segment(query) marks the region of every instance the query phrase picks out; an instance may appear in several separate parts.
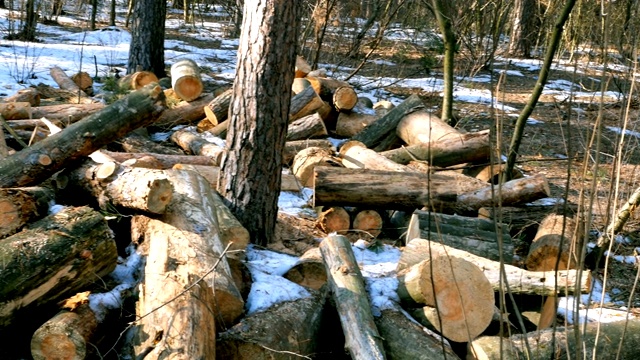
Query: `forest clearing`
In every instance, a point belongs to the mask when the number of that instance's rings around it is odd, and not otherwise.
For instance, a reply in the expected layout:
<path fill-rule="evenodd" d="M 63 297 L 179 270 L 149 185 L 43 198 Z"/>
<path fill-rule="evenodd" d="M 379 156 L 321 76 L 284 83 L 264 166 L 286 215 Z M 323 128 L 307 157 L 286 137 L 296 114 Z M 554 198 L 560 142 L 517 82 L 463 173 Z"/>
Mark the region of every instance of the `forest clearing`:
<path fill-rule="evenodd" d="M 567 4 L 538 3 L 540 23 L 524 31 L 537 31 L 537 40 L 513 49 L 522 4 L 428 1 L 305 1 L 297 11 L 300 28 L 285 35 L 246 30 L 259 14 L 286 15 L 288 1 L 245 2 L 238 1 L 168 4 L 162 16 L 148 21 L 162 22 L 161 60 L 142 23 L 154 11 L 147 2 L 45 2 L 29 29 L 29 0 L 23 5 L 0 3 L 0 314 L 0 359 L 300 359 L 539 359 L 580 357 L 634 359 L 640 351 L 639 295 L 640 217 L 634 212 L 640 200 L 637 176 L 640 106 L 636 92 L 634 17 L 623 25 L 582 3 L 569 19 L 557 52 L 547 53 Z M 437 13 L 453 19 L 456 47 L 449 52 L 447 31 Z M 577 25 L 601 18 L 603 28 L 586 35 L 579 32 Z M 611 3 L 607 13 L 635 14 L 637 5 L 622 9 Z M 467 4 L 479 18 L 468 20 L 464 10 Z M 266 52 L 262 57 L 250 46 L 251 40 Z M 298 45 L 281 48 L 288 36 Z M 280 74 L 276 63 L 292 66 Z M 262 196 L 252 193 L 257 187 L 270 193 Z M 263 123 L 275 115 L 279 123 Z"/>

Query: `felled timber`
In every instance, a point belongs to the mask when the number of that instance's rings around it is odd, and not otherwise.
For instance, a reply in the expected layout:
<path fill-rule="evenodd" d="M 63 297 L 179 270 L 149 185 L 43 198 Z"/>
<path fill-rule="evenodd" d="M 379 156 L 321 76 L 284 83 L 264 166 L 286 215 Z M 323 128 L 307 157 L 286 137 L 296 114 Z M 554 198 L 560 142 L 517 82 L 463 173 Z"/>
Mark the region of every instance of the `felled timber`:
<path fill-rule="evenodd" d="M 6 188 L 0 189 L 0 238 L 10 235 L 20 230 L 24 225 L 41 218 L 47 215 L 49 206 L 55 199 L 55 193 L 51 188 L 45 187 L 26 187 L 22 188 Z"/>
<path fill-rule="evenodd" d="M 404 116 L 398 124 L 396 130 L 396 134 L 405 142 L 410 145 L 414 145 L 440 141 L 447 139 L 456 138 L 460 137 L 460 132 L 435 115 L 425 110 L 419 110 Z"/>
<path fill-rule="evenodd" d="M 314 174 L 314 169 L 321 167 L 339 166 L 339 164 L 334 157 L 331 150 L 325 148 L 309 147 L 298 152 L 294 158 L 291 168 L 291 171 L 303 186 L 308 187 L 313 186 Z"/>
<path fill-rule="evenodd" d="M 319 77 L 307 76 L 306 79 L 310 82 L 311 86 L 320 97 L 325 101 L 332 102 L 334 98 L 334 95 L 337 89 L 344 87 L 351 87 L 347 82 L 331 78 L 325 78 Z M 357 100 L 357 96 L 356 94 L 354 105 Z"/>
<path fill-rule="evenodd" d="M 416 209 L 411 217 L 406 236 L 406 243 L 415 238 L 427 239 L 445 244 L 497 262 L 501 259 L 507 263 L 512 263 L 514 252 L 514 246 L 507 228 L 503 224 L 496 225 L 493 221 L 482 219 L 435 213 Z"/>
<path fill-rule="evenodd" d="M 69 182 L 66 187 L 69 199 L 90 197 L 97 199 L 100 207 L 104 210 L 109 209 L 109 205 L 131 209 L 153 214 L 160 214 L 164 213 L 173 196 L 173 189 L 163 170 L 156 170 L 123 166 L 113 162 L 98 164 L 88 159 L 84 164 L 66 173 Z"/>
<path fill-rule="evenodd" d="M 369 148 L 373 148 L 391 132 L 394 132 L 399 122 L 407 115 L 425 107 L 421 99 L 416 95 L 412 95 L 399 105 L 374 122 L 370 124 L 352 138 L 365 144 Z"/>
<path fill-rule="evenodd" d="M 172 88 L 178 97 L 186 101 L 193 101 L 201 95 L 204 87 L 201 77 L 200 71 L 197 64 L 193 60 L 187 59 L 183 59 L 178 61 L 171 66 L 171 82 Z"/>
<path fill-rule="evenodd" d="M 578 207 L 576 204 L 567 204 L 565 209 L 565 204 L 558 204 L 556 205 L 524 205 L 520 207 L 508 206 L 504 206 L 499 208 L 489 207 L 483 207 L 478 210 L 478 217 L 486 219 L 499 219 L 510 227 L 512 236 L 520 232 L 527 233 L 532 233 L 530 239 L 534 236 L 538 226 L 545 217 L 550 214 L 563 214 L 568 216 L 572 216 L 577 213 Z"/>
<path fill-rule="evenodd" d="M 372 114 L 364 113 L 353 111 L 349 112 L 340 112 L 337 119 L 335 133 L 340 136 L 347 137 L 351 137 L 362 131 L 365 127 L 374 122 L 378 119 L 378 115 Z"/>
<path fill-rule="evenodd" d="M 164 128 L 170 128 L 177 125 L 186 124 L 193 124 L 205 117 L 204 107 L 214 98 L 214 95 L 209 93 L 205 93 L 193 101 L 180 103 L 179 105 L 165 111 L 153 122 L 153 126 Z"/>
<path fill-rule="evenodd" d="M 349 240 L 342 235 L 328 235 L 320 244 L 320 250 L 325 263 L 329 287 L 336 305 L 345 337 L 345 347 L 354 359 L 385 359 L 383 341 L 375 325 L 361 272 L 355 259 Z"/>
<path fill-rule="evenodd" d="M 171 155 L 184 155 L 184 153 L 181 149 L 174 147 L 166 146 L 153 141 L 149 137 L 141 128 L 140 131 L 131 132 L 117 141 L 124 151 L 128 152 L 143 153 L 157 153 Z"/>
<path fill-rule="evenodd" d="M 588 293 L 590 289 L 590 272 L 573 270 L 539 272 L 526 270 L 505 263 L 506 280 L 510 292 L 517 294 L 543 295 Z M 463 258 L 479 267 L 483 272 L 495 291 L 500 291 L 500 262 L 489 260 L 483 257 L 475 255 L 465 251 L 424 239 L 413 239 L 404 247 L 397 269 L 398 273 L 428 258 L 430 249 L 437 248 L 446 250 L 447 254 Z M 580 281 L 580 288 L 575 287 Z"/>
<path fill-rule="evenodd" d="M 53 66 L 50 70 L 50 74 L 51 76 L 61 89 L 71 91 L 76 94 L 77 98 L 84 98 L 88 97 L 86 93 L 58 66 Z"/>
<path fill-rule="evenodd" d="M 342 160 L 342 164 L 347 168 L 392 171 L 408 172 L 413 171 L 409 168 L 390 160 L 373 150 L 369 149 L 361 142 L 352 140 L 343 144 L 340 149 L 340 156 Z"/>
<path fill-rule="evenodd" d="M 384 225 L 382 217 L 378 211 L 370 209 L 366 209 L 357 212 L 353 219 L 352 228 L 355 231 L 360 231 L 365 233 L 369 235 L 374 238 L 378 237 L 382 231 L 383 225 Z"/>
<path fill-rule="evenodd" d="M 149 168 L 164 169 L 169 169 L 178 164 L 183 164 L 209 166 L 214 166 L 215 162 L 213 159 L 207 156 L 185 155 L 172 155 L 152 153 L 143 153 L 117 152 L 102 150 L 101 151 L 118 162 L 123 163 L 132 160 L 137 160 L 137 162 L 132 162 L 131 166 L 144 167 L 148 166 L 139 166 L 135 164 L 147 164 L 152 163 L 157 165 Z"/>
<path fill-rule="evenodd" d="M 471 359 L 488 360 L 553 359 L 560 359 L 591 358 L 600 360 L 631 359 L 636 358 L 640 344 L 640 319 L 631 319 L 627 321 L 621 321 L 606 323 L 590 323 L 585 326 L 583 332 L 583 324 L 578 330 L 573 327 L 552 329 L 533 332 L 524 335 L 517 335 L 507 338 L 493 337 L 482 337 L 473 341 L 471 348 L 474 355 Z M 532 353 L 527 354 L 525 340 L 529 344 Z M 579 341 L 576 340 L 576 332 L 580 333 Z"/>
<path fill-rule="evenodd" d="M 222 246 L 231 250 L 245 250 L 250 241 L 250 235 L 248 231 L 232 213 L 224 203 L 221 196 L 216 190 L 212 189 L 211 194 L 212 206 L 215 208 L 217 221 L 219 230 L 220 239 Z"/>
<path fill-rule="evenodd" d="M 121 88 L 128 90 L 136 90 L 141 88 L 151 83 L 160 81 L 157 77 L 153 72 L 147 71 L 137 71 L 131 74 L 128 74 L 121 78 L 118 83 Z"/>
<path fill-rule="evenodd" d="M 239 323 L 228 330 L 220 333 L 216 341 L 217 359 L 291 359 L 293 353 L 298 357 L 311 357 L 319 351 L 317 340 L 321 336 L 320 331 L 327 291 L 323 290 L 313 291 L 312 296 L 282 303 L 275 305 L 264 311 L 254 313 L 242 319 Z"/>
<path fill-rule="evenodd" d="M 305 59 L 300 56 L 296 56 L 295 69 L 295 78 L 303 78 L 312 71 L 311 67 Z"/>
<path fill-rule="evenodd" d="M 95 103 L 99 101 L 90 97 L 82 96 L 78 98 L 78 93 L 70 90 L 66 90 L 61 88 L 56 88 L 43 84 L 39 84 L 35 87 L 42 99 L 54 99 L 57 101 L 63 101 L 68 103 L 81 104 Z"/>
<path fill-rule="evenodd" d="M 12 95 L 4 98 L 4 102 L 28 102 L 30 105 L 35 107 L 40 105 L 41 96 L 35 88 L 28 88 L 19 90 Z"/>
<path fill-rule="evenodd" d="M 216 165 L 220 165 L 225 149 L 213 143 L 208 141 L 198 134 L 185 129 L 174 132 L 171 136 L 171 140 L 174 142 L 187 152 L 191 154 L 211 157 Z"/>
<path fill-rule="evenodd" d="M 0 269 L 3 285 L 0 289 L 0 326 L 6 326 L 20 320 L 20 316 L 27 316 L 30 308 L 41 305 L 54 303 L 80 291 L 106 276 L 115 269 L 118 254 L 112 232 L 101 214 L 87 207 L 72 208 L 68 207 L 56 214 L 48 216 L 31 224 L 27 229 L 0 241 Z"/>
<path fill-rule="evenodd" d="M 411 312 L 419 322 L 439 332 L 445 337 L 457 342 L 468 342 L 480 335 L 488 326 L 493 318 L 495 297 L 492 286 L 480 268 L 463 257 L 447 253 L 445 248 L 434 246 L 424 260 L 410 267 L 398 272 L 398 295 L 401 301 L 411 307 L 420 307 Z"/>
<path fill-rule="evenodd" d="M 33 118 L 38 119 L 43 117 L 50 121 L 59 123 L 66 126 L 72 123 L 76 122 L 105 108 L 105 105 L 101 103 L 87 103 L 83 104 L 66 104 L 52 105 L 33 107 L 31 114 Z"/>
<path fill-rule="evenodd" d="M 308 250 L 297 260 L 296 264 L 283 275 L 283 277 L 293 282 L 302 286 L 316 290 L 318 290 L 327 283 L 327 275 L 321 253 L 319 247 L 313 247 Z"/>
<path fill-rule="evenodd" d="M 357 103 L 358 99 L 357 93 L 355 91 L 351 86 L 342 86 L 335 89 L 333 96 L 332 103 L 335 109 L 340 112 L 345 111 L 349 111 L 353 109 Z"/>
<path fill-rule="evenodd" d="M 312 138 L 325 137 L 329 134 L 322 118 L 318 113 L 315 113 L 298 119 L 292 122 L 288 126 L 286 140 L 289 141 L 302 140 Z"/>
<path fill-rule="evenodd" d="M 31 118 L 31 104 L 27 102 L 8 102 L 4 103 L 0 103 L 0 115 L 6 120 L 28 119 Z"/>
<path fill-rule="evenodd" d="M 301 77 L 302 78 L 294 78 L 294 80 L 292 84 L 292 91 L 293 95 L 297 94 L 301 92 L 306 88 L 310 86 L 310 82 L 306 79 Z"/>
<path fill-rule="evenodd" d="M 220 175 L 220 168 L 216 166 L 193 164 L 184 164 L 178 163 L 173 166 L 173 169 L 194 171 L 203 176 L 211 185 L 213 189 L 217 189 L 218 180 Z M 281 174 L 281 191 L 286 191 L 299 192 L 301 188 L 301 185 L 293 174 Z"/>
<path fill-rule="evenodd" d="M 312 87 L 308 87 L 301 92 L 292 97 L 290 106 L 289 115 L 289 122 L 293 121 L 305 116 L 312 114 L 324 105 L 323 101 L 314 90 Z"/>
<path fill-rule="evenodd" d="M 164 100 L 161 88 L 156 85 L 138 90 L 92 115 L 35 144 L 0 161 L 0 187 L 26 186 L 40 182 L 48 178 L 56 172 L 78 159 L 89 154 L 135 129 L 151 123 L 164 109 Z"/>
<path fill-rule="evenodd" d="M 302 150 L 310 147 L 323 148 L 330 150 L 331 152 L 335 151 L 335 147 L 329 140 L 325 139 L 305 139 L 307 140 L 288 141 L 285 143 L 285 147 L 283 153 L 283 163 L 289 165 L 290 165 L 296 155 Z"/>
<path fill-rule="evenodd" d="M 489 130 L 474 133 L 460 134 L 456 136 L 450 136 L 440 140 L 435 140 L 430 142 L 407 146 L 382 152 L 381 155 L 399 164 L 407 164 L 412 161 L 417 160 L 426 161 L 432 166 L 447 167 L 463 163 L 485 161 L 489 159 L 490 153 Z"/>
<path fill-rule="evenodd" d="M 94 96 L 93 84 L 93 80 L 91 76 L 86 72 L 82 71 L 78 72 L 71 76 L 71 80 L 86 94 L 89 96 Z"/>
<path fill-rule="evenodd" d="M 343 207 L 335 206 L 324 209 L 318 214 L 317 225 L 326 233 L 331 233 L 335 232 L 343 234 L 347 232 L 350 228 L 351 223 L 349 214 Z"/>
<path fill-rule="evenodd" d="M 229 89 L 224 92 L 209 102 L 204 108 L 205 115 L 207 120 L 214 126 L 219 124 L 227 120 L 229 113 L 229 108 L 233 94 L 233 89 Z"/>

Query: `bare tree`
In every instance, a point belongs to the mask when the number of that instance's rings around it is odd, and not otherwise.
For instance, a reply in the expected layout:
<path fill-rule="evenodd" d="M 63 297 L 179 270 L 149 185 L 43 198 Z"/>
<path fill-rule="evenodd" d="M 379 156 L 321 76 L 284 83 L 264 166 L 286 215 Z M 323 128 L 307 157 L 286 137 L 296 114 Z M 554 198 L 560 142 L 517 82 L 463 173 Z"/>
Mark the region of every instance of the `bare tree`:
<path fill-rule="evenodd" d="M 538 35 L 539 27 L 539 15 L 538 6 L 535 0 L 516 0 L 513 15 L 511 34 L 511 41 L 509 45 L 509 53 L 513 56 L 526 58 L 530 58 L 532 48 Z"/>
<path fill-rule="evenodd" d="M 252 242 L 263 245 L 273 240 L 277 215 L 277 202 L 280 190 L 282 163 L 282 152 L 285 143 L 296 52 L 296 45 L 299 29 L 298 3 L 294 0 L 246 0 L 244 8 L 242 30 L 239 44 L 237 68 L 230 111 L 230 123 L 227 138 L 228 151 L 222 165 L 222 174 L 218 187 L 234 214 L 250 233 Z"/>
<path fill-rule="evenodd" d="M 450 122 L 453 118 L 453 92 L 454 70 L 454 62 L 457 43 L 455 33 L 452 27 L 454 11 L 456 7 L 456 2 L 452 0 L 431 0 L 433 10 L 441 32 L 443 36 L 444 48 L 443 75 L 443 97 L 441 118 L 446 121 Z"/>

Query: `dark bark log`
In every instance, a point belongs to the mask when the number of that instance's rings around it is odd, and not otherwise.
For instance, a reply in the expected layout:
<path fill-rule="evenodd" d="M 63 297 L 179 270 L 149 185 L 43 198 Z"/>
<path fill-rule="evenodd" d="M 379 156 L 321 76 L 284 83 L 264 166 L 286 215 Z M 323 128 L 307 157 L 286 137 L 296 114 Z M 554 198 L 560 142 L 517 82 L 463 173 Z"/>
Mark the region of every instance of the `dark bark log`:
<path fill-rule="evenodd" d="M 569 216 L 573 216 L 579 208 L 574 204 L 567 204 L 566 211 L 563 204 L 558 205 L 525 205 L 521 207 L 505 206 L 499 208 L 483 207 L 478 210 L 478 217 L 486 219 L 501 219 L 503 223 L 508 224 L 510 228 L 511 235 L 514 236 L 519 233 L 525 233 L 529 239 L 533 239 L 538 226 L 543 219 L 550 214 L 557 214 Z"/>
<path fill-rule="evenodd" d="M 335 151 L 335 147 L 329 140 L 323 139 L 308 139 L 306 140 L 288 141 L 285 143 L 285 147 L 283 151 L 283 164 L 290 165 L 295 157 L 300 151 L 309 147 L 323 148 L 328 149 L 331 151 Z"/>
<path fill-rule="evenodd" d="M 124 151 L 136 153 L 153 153 L 171 155 L 184 155 L 184 152 L 175 147 L 171 147 L 160 144 L 151 140 L 146 134 L 142 134 L 137 132 L 133 132 L 128 134 L 121 139 L 117 141 Z"/>
<path fill-rule="evenodd" d="M 101 103 L 87 103 L 83 104 L 73 104 L 51 105 L 36 107 L 32 108 L 32 117 L 36 119 L 44 117 L 53 122 L 67 125 L 76 122 L 105 108 L 105 105 Z"/>
<path fill-rule="evenodd" d="M 293 121 L 305 116 L 312 114 L 322 107 L 325 104 L 315 91 L 311 87 L 307 87 L 301 92 L 297 94 L 291 98 L 291 103 L 289 113 L 289 122 Z"/>
<path fill-rule="evenodd" d="M 363 113 L 352 111 L 354 112 L 340 112 L 337 119 L 335 133 L 340 136 L 346 137 L 350 137 L 354 136 L 365 128 L 365 127 L 374 122 L 378 119 L 378 115 L 372 114 Z"/>
<path fill-rule="evenodd" d="M 25 188 L 14 188 L 0 189 L 0 238 L 10 235 L 20 230 L 26 224 L 41 218 L 47 215 L 49 206 L 55 199 L 55 194 L 52 189 L 45 187 L 29 187 Z"/>
<path fill-rule="evenodd" d="M 167 110 L 162 113 L 153 124 L 154 127 L 159 127 L 164 129 L 173 127 L 177 125 L 186 125 L 193 124 L 205 117 L 204 107 L 214 98 L 214 94 L 205 93 L 193 101 L 189 102 L 184 102 L 173 108 Z"/>

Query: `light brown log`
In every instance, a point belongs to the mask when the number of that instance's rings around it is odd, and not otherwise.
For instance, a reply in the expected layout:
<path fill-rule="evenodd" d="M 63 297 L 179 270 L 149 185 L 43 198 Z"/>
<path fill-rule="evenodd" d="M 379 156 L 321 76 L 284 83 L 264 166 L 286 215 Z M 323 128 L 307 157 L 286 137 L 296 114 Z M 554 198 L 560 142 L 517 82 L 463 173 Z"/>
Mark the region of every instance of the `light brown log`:
<path fill-rule="evenodd" d="M 211 157 L 216 165 L 220 165 L 225 149 L 217 145 L 206 140 L 198 134 L 185 129 L 174 132 L 171 136 L 171 140 L 181 147 L 183 149 L 191 154 Z"/>
<path fill-rule="evenodd" d="M 354 218 L 352 226 L 353 230 L 365 232 L 365 233 L 370 235 L 374 238 L 378 237 L 382 231 L 383 225 L 383 220 L 379 212 L 369 209 L 367 210 L 362 210 L 357 213 Z"/>
<path fill-rule="evenodd" d="M 291 102 L 289 114 L 289 120 L 290 122 L 300 118 L 314 113 L 325 104 L 312 87 L 308 87 L 301 92 L 292 97 Z"/>
<path fill-rule="evenodd" d="M 233 89 L 229 89 L 224 92 L 209 102 L 204 108 L 204 112 L 208 121 L 214 126 L 219 124 L 227 120 L 229 113 L 229 108 L 230 104 L 233 94 Z"/>
<path fill-rule="evenodd" d="M 322 78 L 318 77 L 308 76 L 305 78 L 310 82 L 311 86 L 315 91 L 324 101 L 333 102 L 333 96 L 336 90 L 341 87 L 351 87 L 347 82 L 335 79 L 329 78 Z M 357 100 L 357 94 L 356 96 L 356 102 Z"/>
<path fill-rule="evenodd" d="M 317 167 L 322 167 L 337 166 L 337 161 L 335 161 L 331 150 L 325 148 L 309 147 L 302 150 L 295 156 L 291 167 L 291 171 L 294 175 L 304 187 L 309 187 L 313 186 L 314 170 Z"/>
<path fill-rule="evenodd" d="M 35 107 L 40 105 L 41 96 L 35 88 L 27 88 L 19 90 L 14 94 L 5 98 L 4 101 L 7 102 L 28 102 L 31 106 Z"/>
<path fill-rule="evenodd" d="M 160 86 L 149 86 L 133 92 L 98 112 L 23 150 L 0 161 L 0 187 L 25 186 L 37 183 L 49 178 L 55 173 L 80 158 L 88 155 L 137 128 L 146 126 L 164 110 L 164 98 Z"/>
<path fill-rule="evenodd" d="M 44 187 L 28 187 L 24 188 L 6 188 L 0 189 L 0 238 L 10 235 L 20 230 L 24 225 L 41 218 L 47 215 L 49 206 L 55 199 L 55 193 L 50 188 Z"/>
<path fill-rule="evenodd" d="M 172 87 L 178 97 L 185 101 L 192 101 L 196 99 L 201 95 L 204 88 L 201 77 L 200 71 L 197 64 L 193 60 L 187 59 L 183 59 L 178 61 L 171 66 L 171 73 Z"/>
<path fill-rule="evenodd" d="M 329 134 L 322 118 L 318 113 L 315 113 L 298 119 L 292 122 L 288 126 L 287 135 L 286 137 L 287 141 L 292 141 L 308 139 L 312 138 L 325 137 Z"/>
<path fill-rule="evenodd" d="M 301 92 L 306 88 L 311 86 L 309 81 L 307 79 L 303 78 L 294 78 L 294 80 L 292 84 L 292 89 L 293 95 L 295 95 Z"/>
<path fill-rule="evenodd" d="M 3 285 L 0 289 L 0 326 L 6 326 L 29 318 L 29 310 L 37 306 L 50 305 L 82 290 L 105 277 L 114 270 L 117 260 L 117 251 L 112 232 L 101 214 L 87 207 L 73 208 L 68 206 L 56 214 L 48 216 L 31 224 L 29 228 L 0 241 L 0 269 Z"/>
<path fill-rule="evenodd" d="M 391 102 L 387 100 L 383 100 L 376 102 L 372 107 L 379 115 L 383 115 L 395 107 L 395 105 Z"/>
<path fill-rule="evenodd" d="M 494 311 L 494 291 L 489 281 L 479 267 L 460 256 L 456 256 L 446 252 L 445 248 L 434 246 L 424 259 L 417 264 L 398 272 L 398 295 L 401 301 L 412 307 L 418 306 L 422 307 L 415 312 L 421 315 L 416 320 L 428 319 L 428 323 L 420 322 L 424 325 L 432 327 L 446 337 L 457 342 L 467 342 L 475 338 L 485 330 L 491 321 Z"/>
<path fill-rule="evenodd" d="M 355 91 L 351 86 L 342 86 L 334 90 L 333 97 L 332 103 L 336 110 L 341 112 L 344 111 L 350 111 L 356 106 L 358 99 L 357 93 Z"/>
<path fill-rule="evenodd" d="M 628 322 L 624 321 L 605 323 L 591 323 L 576 329 L 574 327 L 560 328 L 531 332 L 525 335 L 516 335 L 509 338 L 491 337 L 482 337 L 473 341 L 471 345 L 473 355 L 469 359 L 487 360 L 546 359 L 573 359 L 580 358 L 604 360 L 636 359 L 640 345 L 640 320 L 631 318 Z M 525 340 L 529 345 L 532 353 L 527 354 Z M 577 331 L 580 335 L 579 341 L 575 340 Z"/>
<path fill-rule="evenodd" d="M 174 169 L 183 170 L 195 171 L 204 177 L 211 185 L 213 189 L 217 189 L 218 180 L 220 175 L 220 167 L 210 165 L 188 164 L 184 164 L 178 163 L 172 166 Z M 281 186 L 280 190 L 283 191 L 299 192 L 301 189 L 301 185 L 294 175 L 283 173 L 281 179 Z"/>
<path fill-rule="evenodd" d="M 526 262 L 527 268 L 531 270 L 542 271 L 548 271 L 556 269 L 556 263 L 558 263 L 557 270 L 574 269 L 579 265 L 579 256 L 576 241 L 582 237 L 582 227 L 575 218 L 555 214 L 551 214 L 542 220 L 538 228 L 536 235 L 531 244 Z"/>
<path fill-rule="evenodd" d="M 166 128 L 170 128 L 178 125 L 195 123 L 205 117 L 204 107 L 214 98 L 214 95 L 209 93 L 204 93 L 198 98 L 190 102 L 184 101 L 177 106 L 167 110 L 161 114 L 153 124 L 155 126 Z"/>
<path fill-rule="evenodd" d="M 325 209 L 319 213 L 317 222 L 318 226 L 326 233 L 331 233 L 336 232 L 342 234 L 346 233 L 350 228 L 351 223 L 349 214 L 344 208 L 339 206 L 337 207 L 332 207 Z"/>
<path fill-rule="evenodd" d="M 335 147 L 329 140 L 325 139 L 305 139 L 307 140 L 288 141 L 285 143 L 285 147 L 283 153 L 283 163 L 290 166 L 294 158 L 298 153 L 304 149 L 311 147 L 328 149 L 327 150 L 331 153 L 335 152 Z"/>
<path fill-rule="evenodd" d="M 509 291 L 516 294 L 544 295 L 586 293 L 590 292 L 590 271 L 565 270 L 556 272 L 552 271 L 544 272 L 528 271 L 515 266 L 505 264 L 506 281 L 509 286 Z M 397 274 L 429 257 L 430 250 L 435 248 L 442 249 L 448 254 L 462 258 L 478 266 L 483 272 L 496 293 L 500 288 L 500 262 L 491 260 L 448 246 L 424 239 L 413 239 L 404 247 L 397 269 Z M 575 289 L 579 281 L 581 287 Z"/>
<path fill-rule="evenodd" d="M 5 120 L 30 119 L 32 112 L 30 103 L 26 102 L 8 102 L 6 103 L 0 103 L 0 114 Z"/>
<path fill-rule="evenodd" d="M 412 214 L 407 231 L 406 243 L 415 238 L 428 239 L 496 261 L 502 260 L 509 265 L 513 261 L 514 245 L 506 227 L 496 225 L 493 221 L 469 217 L 441 214 L 421 210 L 417 210 Z"/>
<path fill-rule="evenodd" d="M 246 317 L 239 323 L 225 332 L 220 333 L 216 342 L 218 359 L 276 359 L 309 358 L 324 350 L 318 346 L 319 339 L 323 336 L 320 332 L 323 319 L 323 308 L 326 302 L 326 291 L 314 291 L 312 296 L 282 303 L 275 305 L 264 311 L 254 313 Z"/>
<path fill-rule="evenodd" d="M 373 102 L 369 97 L 365 96 L 358 96 L 358 102 L 355 109 L 373 109 Z"/>
<path fill-rule="evenodd" d="M 327 69 L 321 68 L 313 70 L 306 75 L 309 77 L 327 78 Z"/>
<path fill-rule="evenodd" d="M 283 275 L 283 277 L 293 282 L 311 289 L 318 290 L 326 284 L 327 280 L 327 275 L 321 253 L 319 247 L 313 247 L 308 250 L 297 260 L 296 264 Z"/>
<path fill-rule="evenodd" d="M 506 167 L 506 163 L 488 164 L 484 164 L 473 166 L 469 166 L 463 169 L 463 173 L 486 182 L 497 184 L 500 180 L 501 175 L 505 174 Z M 513 169 L 509 179 L 518 179 L 524 177 L 524 174 L 518 169 Z"/>
<path fill-rule="evenodd" d="M 86 72 L 79 72 L 71 76 L 71 80 L 85 93 L 90 96 L 93 95 L 94 90 L 93 89 L 93 80 L 90 75 Z"/>
<path fill-rule="evenodd" d="M 172 155 L 152 153 L 134 153 L 116 152 L 100 150 L 108 156 L 121 163 L 130 160 L 140 160 L 142 165 L 149 162 L 149 158 L 153 159 L 153 165 L 158 164 L 159 167 L 154 166 L 149 168 L 164 169 L 169 169 L 178 164 L 200 165 L 207 166 L 214 166 L 215 164 L 214 160 L 207 156 L 185 155 Z M 141 163 L 136 162 L 131 166 L 144 167 L 148 166 L 137 166 Z"/>
<path fill-rule="evenodd" d="M 303 78 L 308 75 L 310 71 L 311 72 L 312 68 L 311 67 L 305 59 L 300 56 L 296 56 L 295 69 L 295 78 Z"/>
<path fill-rule="evenodd" d="M 36 88 L 42 99 L 53 99 L 56 101 L 63 101 L 68 103 L 81 104 L 97 103 L 99 101 L 93 98 L 85 96 L 80 96 L 79 98 L 77 91 L 66 90 L 61 88 L 56 88 L 43 84 L 38 84 Z"/>
<path fill-rule="evenodd" d="M 219 193 L 212 188 L 211 194 L 211 198 L 213 202 L 212 206 L 215 207 L 217 221 L 218 223 L 220 239 L 222 246 L 232 251 L 235 250 L 245 250 L 250 241 L 250 235 L 248 231 L 232 213 L 224 203 Z"/>
<path fill-rule="evenodd" d="M 66 191 L 70 199 L 92 197 L 97 199 L 99 206 L 105 211 L 111 206 L 127 208 L 153 214 L 163 214 L 173 197 L 173 189 L 163 170 L 156 170 L 122 166 L 112 162 L 97 164 L 90 160 L 66 173 L 69 181 Z"/>
<path fill-rule="evenodd" d="M 50 70 L 50 74 L 53 79 L 58 85 L 61 89 L 71 91 L 79 98 L 87 97 L 87 94 L 58 66 L 53 66 Z"/>
<path fill-rule="evenodd" d="M 223 122 L 216 125 L 207 131 L 211 133 L 212 135 L 217 136 L 224 139 L 226 138 L 226 136 L 230 122 L 229 120 Z"/>
<path fill-rule="evenodd" d="M 124 89 L 129 90 L 136 90 L 154 82 L 158 82 L 159 80 L 156 75 L 152 72 L 148 71 L 137 71 L 131 74 L 128 74 L 119 80 L 119 86 Z"/>
<path fill-rule="evenodd" d="M 414 145 L 428 143 L 434 141 L 441 141 L 450 138 L 459 138 L 460 132 L 445 122 L 435 115 L 425 110 L 420 110 L 404 116 L 398 124 L 396 131 L 397 135 L 409 145 Z"/>
<path fill-rule="evenodd" d="M 356 112 L 340 112 L 337 119 L 335 133 L 340 136 L 347 137 L 351 137 L 355 135 L 359 132 L 363 130 L 364 128 L 378 119 L 378 115 Z"/>
<path fill-rule="evenodd" d="M 389 171 L 408 172 L 413 172 L 410 168 L 399 164 L 386 158 L 375 151 L 367 148 L 364 144 L 358 141 L 352 140 L 343 144 L 340 149 L 340 156 L 342 160 L 342 164 L 347 168 L 360 169 L 365 169 Z"/>
<path fill-rule="evenodd" d="M 329 286 L 338 311 L 345 339 L 345 347 L 354 359 L 385 359 L 383 342 L 375 325 L 362 276 L 348 239 L 340 235 L 328 235 L 320 244 L 320 248 L 325 264 Z"/>
<path fill-rule="evenodd" d="M 550 214 L 563 214 L 567 216 L 574 216 L 579 208 L 576 204 L 566 204 L 566 211 L 563 204 L 549 205 L 525 205 L 521 207 L 505 206 L 499 208 L 483 207 L 478 210 L 478 217 L 485 219 L 501 219 L 502 222 L 509 225 L 512 236 L 518 233 L 527 234 L 531 234 L 529 238 L 533 238 L 539 224 L 544 218 Z"/>
<path fill-rule="evenodd" d="M 420 144 L 407 146 L 386 151 L 380 154 L 391 160 L 400 164 L 407 164 L 412 161 L 417 160 L 425 161 L 433 166 L 446 167 L 463 163 L 485 161 L 490 157 L 489 130 L 473 133 L 461 134 L 455 137 L 451 136 L 442 140 Z"/>

